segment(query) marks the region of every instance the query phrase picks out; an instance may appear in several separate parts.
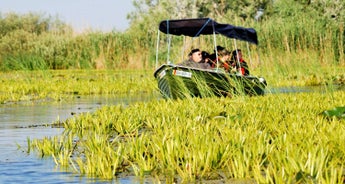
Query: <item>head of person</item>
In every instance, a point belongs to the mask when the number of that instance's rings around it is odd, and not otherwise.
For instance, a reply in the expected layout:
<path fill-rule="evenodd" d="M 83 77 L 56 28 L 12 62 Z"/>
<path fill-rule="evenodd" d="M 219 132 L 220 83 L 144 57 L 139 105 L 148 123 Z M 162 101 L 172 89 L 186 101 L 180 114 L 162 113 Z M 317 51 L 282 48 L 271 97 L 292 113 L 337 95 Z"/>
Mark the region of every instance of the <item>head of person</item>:
<path fill-rule="evenodd" d="M 224 48 L 223 49 L 218 51 L 219 58 L 224 61 L 226 61 L 230 59 L 230 52 Z"/>
<path fill-rule="evenodd" d="M 210 60 L 210 54 L 208 52 L 204 51 L 201 52 L 202 57 L 202 61 L 207 62 Z"/>
<path fill-rule="evenodd" d="M 202 61 L 202 54 L 200 50 L 201 49 L 193 49 L 189 54 L 190 60 L 195 61 L 193 62 L 198 62 Z"/>
<path fill-rule="evenodd" d="M 218 53 L 219 52 L 223 50 L 225 50 L 225 48 L 221 46 L 218 45 L 217 47 L 216 45 L 216 49 Z"/>
<path fill-rule="evenodd" d="M 233 51 L 232 52 L 232 60 L 237 60 L 242 58 L 242 54 L 241 49 L 237 49 Z"/>

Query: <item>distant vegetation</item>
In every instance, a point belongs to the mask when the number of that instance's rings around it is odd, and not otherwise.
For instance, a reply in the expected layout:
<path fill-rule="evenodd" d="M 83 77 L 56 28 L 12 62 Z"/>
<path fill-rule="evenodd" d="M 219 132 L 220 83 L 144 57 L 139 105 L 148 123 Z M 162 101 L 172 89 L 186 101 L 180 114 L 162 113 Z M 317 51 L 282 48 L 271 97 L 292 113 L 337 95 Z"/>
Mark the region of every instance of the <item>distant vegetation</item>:
<path fill-rule="evenodd" d="M 303 58 L 302 62 L 314 66 L 345 66 L 344 55 L 345 51 L 344 10 L 345 3 L 339 1 L 326 3 L 322 0 L 310 1 L 300 1 L 280 0 L 272 1 L 266 0 L 259 3 L 253 0 L 241 1 L 228 0 L 210 3 L 204 0 L 188 1 L 182 1 L 177 4 L 173 2 L 167 2 L 141 1 L 137 0 L 133 2 L 136 8 L 129 16 L 131 27 L 125 32 L 114 31 L 106 33 L 91 30 L 76 34 L 70 26 L 56 18 L 41 14 L 31 13 L 19 15 L 14 13 L 0 14 L 0 71 L 23 70 L 59 69 L 117 69 L 121 68 L 142 69 L 153 69 L 155 61 L 155 48 L 158 23 L 164 19 L 172 19 L 188 17 L 211 17 L 219 22 L 256 28 L 258 32 L 261 56 L 267 65 L 266 67 L 285 68 L 292 62 Z M 258 10 L 262 10 L 264 15 L 258 16 Z"/>
<path fill-rule="evenodd" d="M 9 70 L 26 70 L 49 69 L 65 69 L 118 68 L 129 66 L 129 60 L 135 52 L 134 45 L 139 46 L 141 41 L 128 34 L 118 33 L 86 32 L 82 34 L 74 34 L 72 28 L 58 20 L 54 20 L 50 18 L 46 18 L 42 15 L 30 13 L 25 15 L 7 14 L 0 20 L 1 27 L 0 34 L 0 70 L 6 71 Z"/>

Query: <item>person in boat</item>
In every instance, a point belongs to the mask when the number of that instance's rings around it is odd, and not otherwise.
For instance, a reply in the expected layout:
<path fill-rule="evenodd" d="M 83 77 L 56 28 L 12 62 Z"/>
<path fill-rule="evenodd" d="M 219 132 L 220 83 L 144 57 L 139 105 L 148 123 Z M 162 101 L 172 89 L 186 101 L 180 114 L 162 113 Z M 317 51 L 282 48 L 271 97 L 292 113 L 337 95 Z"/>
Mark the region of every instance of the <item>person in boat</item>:
<path fill-rule="evenodd" d="M 241 50 L 239 49 L 235 49 L 237 50 L 232 51 L 231 62 L 231 66 L 241 74 L 244 75 L 248 75 L 250 74 L 249 69 L 247 62 L 243 59 Z"/>
<path fill-rule="evenodd" d="M 206 51 L 203 51 L 201 52 L 202 56 L 202 61 L 200 62 L 204 63 L 208 63 L 210 66 L 211 64 L 210 54 Z"/>
<path fill-rule="evenodd" d="M 217 55 L 216 54 L 220 51 L 226 49 L 223 47 L 218 45 L 217 47 L 216 45 L 216 50 L 214 50 L 214 53 L 210 55 L 210 59 L 213 61 L 215 61 L 217 57 L 216 58 Z"/>
<path fill-rule="evenodd" d="M 212 62 L 211 66 L 214 68 L 216 68 L 218 65 L 218 68 L 221 68 L 228 72 L 229 72 L 231 68 L 230 62 L 230 52 L 228 50 L 221 46 L 216 46 L 217 52 L 213 53 L 211 57 L 212 58 Z M 218 58 L 216 56 L 216 53 L 218 54 Z M 218 63 L 217 60 L 217 58 L 218 59 Z"/>
<path fill-rule="evenodd" d="M 230 71 L 230 52 L 228 50 L 224 49 L 222 51 L 221 49 L 218 53 L 219 57 L 218 58 L 218 62 L 221 68 L 225 68 L 223 69 L 228 72 Z"/>
<path fill-rule="evenodd" d="M 201 49 L 192 49 L 190 53 L 188 54 L 189 58 L 189 59 L 184 61 L 181 63 L 177 64 L 177 65 L 190 67 L 194 68 L 207 69 L 212 69 L 210 65 L 208 63 L 202 62 L 202 54 L 200 50 Z"/>

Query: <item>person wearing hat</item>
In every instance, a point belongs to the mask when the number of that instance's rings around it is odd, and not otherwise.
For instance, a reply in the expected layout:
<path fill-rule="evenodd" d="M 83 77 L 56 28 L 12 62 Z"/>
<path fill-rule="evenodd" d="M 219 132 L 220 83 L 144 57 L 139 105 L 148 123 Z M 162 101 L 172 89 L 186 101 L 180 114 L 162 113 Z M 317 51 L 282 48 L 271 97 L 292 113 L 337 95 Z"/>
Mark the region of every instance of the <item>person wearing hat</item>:
<path fill-rule="evenodd" d="M 189 58 L 188 60 L 184 61 L 178 65 L 182 66 L 186 66 L 194 68 L 208 69 L 212 69 L 211 67 L 208 63 L 202 62 L 202 54 L 200 50 L 201 49 L 192 49 L 190 53 L 188 54 Z"/>

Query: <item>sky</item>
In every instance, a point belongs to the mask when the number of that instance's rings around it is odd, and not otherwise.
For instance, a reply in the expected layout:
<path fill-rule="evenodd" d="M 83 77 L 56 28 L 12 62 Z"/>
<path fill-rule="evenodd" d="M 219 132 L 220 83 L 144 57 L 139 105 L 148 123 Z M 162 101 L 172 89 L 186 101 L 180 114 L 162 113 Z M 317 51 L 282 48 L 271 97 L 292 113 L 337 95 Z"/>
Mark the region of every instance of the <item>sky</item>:
<path fill-rule="evenodd" d="M 46 15 L 56 16 L 64 22 L 73 26 L 74 30 L 78 32 L 91 28 L 94 30 L 100 30 L 106 32 L 112 31 L 114 29 L 118 31 L 124 31 L 129 27 L 129 23 L 125 16 L 129 13 L 135 10 L 132 4 L 132 0 L 0 0 L 0 11 L 2 15 L 9 12 L 21 14 L 32 12 L 41 13 Z"/>

